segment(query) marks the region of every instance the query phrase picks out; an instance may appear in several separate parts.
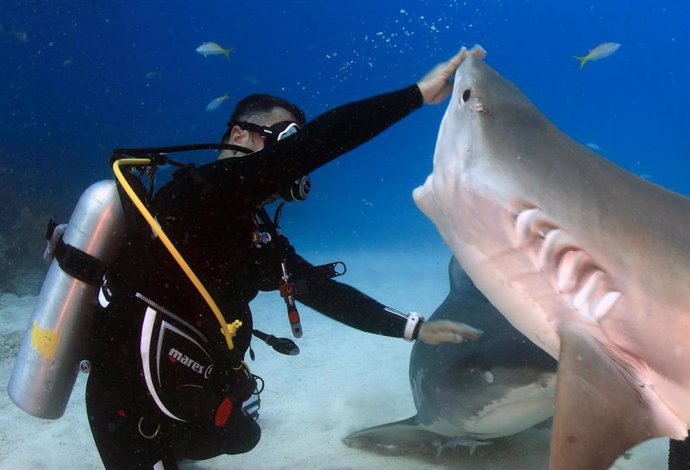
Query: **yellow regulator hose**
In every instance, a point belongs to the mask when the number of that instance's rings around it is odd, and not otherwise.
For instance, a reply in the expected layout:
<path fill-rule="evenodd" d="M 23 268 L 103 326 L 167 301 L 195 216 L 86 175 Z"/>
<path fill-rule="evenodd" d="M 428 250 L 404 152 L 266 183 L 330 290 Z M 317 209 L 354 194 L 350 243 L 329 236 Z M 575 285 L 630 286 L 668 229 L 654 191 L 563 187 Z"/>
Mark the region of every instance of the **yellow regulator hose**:
<path fill-rule="evenodd" d="M 214 314 L 221 327 L 221 331 L 230 350 L 234 349 L 233 339 L 242 324 L 241 320 L 236 320 L 230 324 L 226 322 L 219 308 L 207 290 L 165 233 L 160 225 L 151 214 L 132 188 L 125 178 L 120 168 L 120 165 L 134 166 L 139 165 L 151 165 L 151 160 L 147 158 L 126 158 L 116 160 L 113 164 L 113 170 L 118 180 L 131 200 L 150 226 L 153 231 L 159 238 L 167 249 L 199 292 Z"/>

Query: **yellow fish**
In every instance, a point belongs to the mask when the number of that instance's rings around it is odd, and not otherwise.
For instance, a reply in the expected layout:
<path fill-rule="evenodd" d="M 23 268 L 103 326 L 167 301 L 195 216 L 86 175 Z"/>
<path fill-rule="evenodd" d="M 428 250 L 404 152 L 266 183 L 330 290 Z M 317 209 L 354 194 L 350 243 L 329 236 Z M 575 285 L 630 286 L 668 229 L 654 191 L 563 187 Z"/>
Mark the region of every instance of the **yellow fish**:
<path fill-rule="evenodd" d="M 15 29 L 11 29 L 11 30 L 6 32 L 6 34 L 8 34 L 12 35 L 21 42 L 28 43 L 29 41 L 28 34 L 24 31 L 20 31 Z"/>
<path fill-rule="evenodd" d="M 576 59 L 580 61 L 580 69 L 584 66 L 586 62 L 591 61 L 595 61 L 607 57 L 611 55 L 618 50 L 621 45 L 622 44 L 610 42 L 606 42 L 601 44 L 590 50 L 588 54 L 584 56 L 572 56 Z"/>
<path fill-rule="evenodd" d="M 229 55 L 233 48 L 224 48 L 218 44 L 214 42 L 205 42 L 196 48 L 196 52 L 206 57 L 210 55 L 218 55 L 222 54 L 230 61 Z"/>
<path fill-rule="evenodd" d="M 220 107 L 223 102 L 229 99 L 230 99 L 230 95 L 226 93 L 225 94 L 216 98 L 211 101 L 210 101 L 206 107 L 206 112 L 210 112 L 214 111 Z"/>

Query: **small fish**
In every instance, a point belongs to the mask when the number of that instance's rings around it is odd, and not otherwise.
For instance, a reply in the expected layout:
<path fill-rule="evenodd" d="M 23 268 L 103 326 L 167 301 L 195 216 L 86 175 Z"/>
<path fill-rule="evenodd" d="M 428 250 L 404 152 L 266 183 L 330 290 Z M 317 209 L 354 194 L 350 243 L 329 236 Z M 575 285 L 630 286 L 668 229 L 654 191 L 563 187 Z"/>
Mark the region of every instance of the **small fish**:
<path fill-rule="evenodd" d="M 206 57 L 210 55 L 218 55 L 222 54 L 230 61 L 229 55 L 233 48 L 224 48 L 218 44 L 214 42 L 205 42 L 196 48 L 196 52 Z"/>
<path fill-rule="evenodd" d="M 230 99 L 230 95 L 226 93 L 225 94 L 214 99 L 210 101 L 206 107 L 206 112 L 210 112 L 214 111 L 220 107 L 223 102 L 229 99 Z"/>
<path fill-rule="evenodd" d="M 250 75 L 244 75 L 243 78 L 245 80 L 248 82 L 253 85 L 257 85 L 258 83 L 258 79 L 256 76 Z"/>
<path fill-rule="evenodd" d="M 584 66 L 586 62 L 591 61 L 595 61 L 609 56 L 616 52 L 622 44 L 610 42 L 606 42 L 601 44 L 590 50 L 588 54 L 584 56 L 572 56 L 580 62 L 580 69 Z"/>
<path fill-rule="evenodd" d="M 150 80 L 161 78 L 162 75 L 160 71 L 156 70 L 148 72 L 144 75 L 145 79 Z"/>
<path fill-rule="evenodd" d="M 602 150 L 602 149 L 598 144 L 591 142 L 584 144 L 591 149 L 597 152 L 601 152 Z"/>
<path fill-rule="evenodd" d="M 29 41 L 28 35 L 25 31 L 21 31 L 13 29 L 9 31 L 7 31 L 7 34 L 11 34 L 21 42 L 28 43 Z"/>

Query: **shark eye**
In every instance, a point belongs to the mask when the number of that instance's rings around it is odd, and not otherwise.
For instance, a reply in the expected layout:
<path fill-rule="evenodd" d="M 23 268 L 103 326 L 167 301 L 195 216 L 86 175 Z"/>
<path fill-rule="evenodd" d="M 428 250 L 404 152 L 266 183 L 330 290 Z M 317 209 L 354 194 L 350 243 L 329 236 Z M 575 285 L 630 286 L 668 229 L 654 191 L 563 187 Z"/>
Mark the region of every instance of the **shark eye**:
<path fill-rule="evenodd" d="M 470 89 L 466 89 L 463 93 L 462 95 L 462 99 L 465 104 L 470 98 L 471 94 L 471 93 Z"/>

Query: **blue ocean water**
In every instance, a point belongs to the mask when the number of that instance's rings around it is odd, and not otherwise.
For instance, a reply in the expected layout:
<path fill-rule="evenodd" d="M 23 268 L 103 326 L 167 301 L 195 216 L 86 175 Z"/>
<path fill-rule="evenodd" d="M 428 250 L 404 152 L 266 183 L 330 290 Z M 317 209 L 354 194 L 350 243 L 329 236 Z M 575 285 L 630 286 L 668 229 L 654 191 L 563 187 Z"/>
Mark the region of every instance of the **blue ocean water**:
<path fill-rule="evenodd" d="M 580 142 L 596 144 L 607 157 L 634 172 L 679 192 L 690 193 L 690 124 L 688 119 L 690 62 L 690 2 L 682 0 L 654 2 L 603 1 L 589 2 L 445 0 L 328 2 L 311 0 L 287 2 L 242 0 L 224 1 L 89 1 L 5 0 L 0 15 L 0 58 L 0 235 L 7 245 L 42 246 L 40 229 L 34 240 L 22 231 L 49 216 L 65 221 L 82 190 L 97 179 L 112 177 L 108 162 L 111 148 L 170 145 L 218 141 L 235 101 L 250 93 L 263 92 L 280 95 L 301 105 L 310 118 L 336 105 L 411 84 L 437 63 L 450 57 L 462 45 L 481 44 L 488 52 L 487 61 L 503 75 L 515 82 L 557 126 Z M 286 208 L 282 225 L 297 247 L 328 249 L 344 245 L 375 249 L 441 243 L 432 225 L 413 205 L 410 192 L 430 173 L 436 134 L 445 106 L 424 107 L 367 144 L 312 174 L 314 188 L 309 200 Z M 609 41 L 623 44 L 616 54 L 580 69 L 573 55 L 583 55 L 597 44 Z M 229 62 L 222 56 L 203 57 L 194 50 L 206 40 L 233 48 Z M 232 97 L 214 112 L 205 111 L 207 103 L 226 92 Z M 194 156 L 200 161 L 214 157 L 206 154 Z"/>

